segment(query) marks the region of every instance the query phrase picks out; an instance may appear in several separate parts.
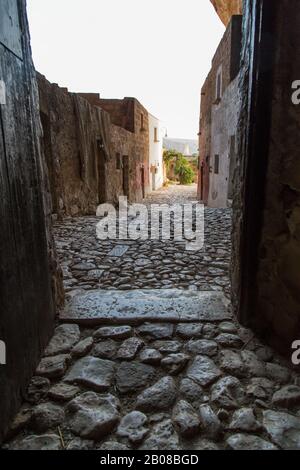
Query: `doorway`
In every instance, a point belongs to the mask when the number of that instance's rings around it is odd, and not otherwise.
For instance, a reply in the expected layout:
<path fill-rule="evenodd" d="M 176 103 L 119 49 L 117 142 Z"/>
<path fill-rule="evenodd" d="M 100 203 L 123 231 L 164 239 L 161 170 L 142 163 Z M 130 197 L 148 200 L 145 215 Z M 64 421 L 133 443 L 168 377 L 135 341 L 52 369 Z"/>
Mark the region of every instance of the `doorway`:
<path fill-rule="evenodd" d="M 107 191 L 106 170 L 106 155 L 104 150 L 104 146 L 102 138 L 97 139 L 98 159 L 98 188 L 99 204 L 105 203 L 107 199 Z"/>
<path fill-rule="evenodd" d="M 129 197 L 129 157 L 125 155 L 123 157 L 123 193 L 125 197 L 126 195 L 128 199 Z"/>
<path fill-rule="evenodd" d="M 145 168 L 143 167 L 141 167 L 141 182 L 142 194 L 142 198 L 145 199 Z M 155 178 L 155 173 L 154 176 Z"/>

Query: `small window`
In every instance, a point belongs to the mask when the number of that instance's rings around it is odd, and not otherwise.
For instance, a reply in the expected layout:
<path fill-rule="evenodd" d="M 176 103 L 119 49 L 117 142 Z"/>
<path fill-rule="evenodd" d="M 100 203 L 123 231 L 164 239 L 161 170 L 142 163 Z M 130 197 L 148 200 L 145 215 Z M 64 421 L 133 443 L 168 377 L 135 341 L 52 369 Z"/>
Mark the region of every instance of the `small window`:
<path fill-rule="evenodd" d="M 158 129 L 156 126 L 154 129 L 154 142 L 158 143 L 159 141 L 159 136 Z"/>
<path fill-rule="evenodd" d="M 216 83 L 216 100 L 221 100 L 222 94 L 222 70 L 219 70 L 217 74 Z"/>
<path fill-rule="evenodd" d="M 215 174 L 219 174 L 219 171 L 220 159 L 219 155 L 215 155 L 214 164 L 214 172 Z"/>
<path fill-rule="evenodd" d="M 117 170 L 121 170 L 122 166 L 121 155 L 120 153 L 116 153 L 116 166 Z"/>
<path fill-rule="evenodd" d="M 145 127 L 144 129 L 144 115 L 145 114 L 141 113 L 141 131 L 144 131 Z"/>

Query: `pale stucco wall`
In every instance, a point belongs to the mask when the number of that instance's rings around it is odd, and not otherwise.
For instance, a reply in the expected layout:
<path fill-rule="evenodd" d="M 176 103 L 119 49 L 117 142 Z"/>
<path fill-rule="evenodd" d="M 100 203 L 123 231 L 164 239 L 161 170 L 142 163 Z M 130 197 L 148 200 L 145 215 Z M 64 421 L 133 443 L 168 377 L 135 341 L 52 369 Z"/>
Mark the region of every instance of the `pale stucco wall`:
<path fill-rule="evenodd" d="M 208 206 L 216 208 L 224 208 L 228 207 L 228 195 L 230 160 L 230 145 L 232 136 L 236 136 L 240 103 L 238 88 L 238 77 L 236 77 L 226 89 L 219 104 L 212 107 L 211 147 L 210 158 L 210 186 Z M 215 155 L 219 155 L 219 174 L 215 174 L 214 169 L 214 165 Z"/>
<path fill-rule="evenodd" d="M 149 175 L 150 187 L 151 191 L 159 189 L 163 186 L 164 179 L 163 172 L 163 127 L 161 121 L 155 117 L 149 114 Z M 157 139 L 155 139 L 155 127 L 157 130 Z M 156 168 L 156 173 L 152 173 L 154 168 Z"/>

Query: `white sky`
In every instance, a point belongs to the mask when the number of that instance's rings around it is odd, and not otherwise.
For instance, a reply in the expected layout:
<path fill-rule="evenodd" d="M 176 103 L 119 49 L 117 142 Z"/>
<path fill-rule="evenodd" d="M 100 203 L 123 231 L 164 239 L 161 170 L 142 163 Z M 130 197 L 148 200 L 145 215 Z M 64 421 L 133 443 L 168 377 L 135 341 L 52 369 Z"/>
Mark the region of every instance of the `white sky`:
<path fill-rule="evenodd" d="M 51 81 L 68 88 L 70 91 L 99 92 L 103 98 L 122 98 L 126 96 L 136 97 L 150 112 L 165 122 L 170 137 L 197 139 L 200 102 L 200 89 L 210 69 L 211 60 L 225 29 L 215 12 L 209 0 L 28 0 L 28 9 L 32 40 L 33 54 L 36 68 Z"/>

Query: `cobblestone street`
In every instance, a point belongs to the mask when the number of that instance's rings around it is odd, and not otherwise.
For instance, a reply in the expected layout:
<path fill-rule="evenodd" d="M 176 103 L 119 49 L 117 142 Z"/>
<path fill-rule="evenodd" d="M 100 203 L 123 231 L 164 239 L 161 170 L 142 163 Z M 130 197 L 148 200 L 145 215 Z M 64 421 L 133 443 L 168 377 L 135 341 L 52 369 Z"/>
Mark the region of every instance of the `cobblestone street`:
<path fill-rule="evenodd" d="M 217 314 L 214 310 L 199 322 L 190 322 L 162 321 L 128 324 L 87 326 L 63 323 L 58 326 L 29 387 L 24 406 L 14 422 L 6 448 L 15 449 L 92 449 L 115 450 L 141 449 L 145 450 L 300 449 L 300 376 L 292 371 L 289 364 L 264 345 L 248 330 L 239 326 L 232 317 L 229 307 Z M 187 299 L 204 291 L 224 294 L 229 301 L 230 285 L 229 280 L 231 213 L 228 209 L 205 209 L 205 247 L 199 252 L 186 251 L 184 242 L 140 241 L 100 241 L 96 239 L 96 217 L 75 218 L 56 223 L 55 231 L 58 250 L 64 272 L 65 286 L 68 299 L 98 289 L 125 293 L 136 289 L 169 290 L 176 298 L 183 289 Z M 146 203 L 183 203 L 197 199 L 195 187 L 171 186 L 150 196 Z"/>
<path fill-rule="evenodd" d="M 231 213 L 229 209 L 206 209 L 205 216 L 205 249 L 198 252 L 188 253 L 185 248 L 185 242 L 163 241 L 152 240 L 144 241 L 124 241 L 112 240 L 101 242 L 95 238 L 96 226 L 99 219 L 92 217 L 69 219 L 56 225 L 56 233 L 57 245 L 64 272 L 66 292 L 72 292 L 76 289 L 104 289 L 177 288 L 181 289 L 196 288 L 203 290 L 223 290 L 229 295 L 229 278 Z M 188 187 L 175 185 L 157 192 L 147 199 L 147 204 L 171 204 L 196 201 L 196 186 Z M 121 257 L 109 256 L 114 247 L 122 245 L 129 250 Z"/>

